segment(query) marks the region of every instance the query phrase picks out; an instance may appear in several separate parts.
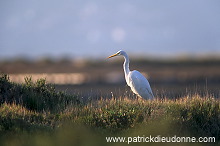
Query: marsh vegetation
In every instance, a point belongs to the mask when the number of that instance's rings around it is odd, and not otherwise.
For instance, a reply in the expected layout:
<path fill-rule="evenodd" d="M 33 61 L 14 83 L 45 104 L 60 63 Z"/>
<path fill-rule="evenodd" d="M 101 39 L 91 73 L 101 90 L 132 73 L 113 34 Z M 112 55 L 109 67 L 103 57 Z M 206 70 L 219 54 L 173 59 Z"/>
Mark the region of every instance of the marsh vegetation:
<path fill-rule="evenodd" d="M 172 135 L 201 137 L 216 137 L 216 143 L 219 143 L 220 121 L 220 103 L 219 99 L 215 98 L 211 95 L 206 95 L 204 98 L 197 94 L 185 96 L 178 99 L 160 98 L 158 97 L 153 100 L 144 100 L 139 98 L 135 98 L 127 96 L 113 96 L 110 98 L 103 98 L 96 100 L 91 100 L 86 102 L 76 95 L 71 95 L 64 92 L 58 92 L 53 85 L 47 83 L 45 79 L 40 79 L 34 82 L 29 78 L 25 78 L 25 83 L 19 84 L 10 81 L 10 77 L 6 75 L 1 75 L 0 80 L 0 96 L 1 100 L 0 113 L 0 144 L 3 145 L 62 145 L 60 144 L 70 145 L 79 144 L 84 145 L 111 144 L 106 142 L 105 136 L 121 136 L 154 135 L 161 135 L 168 136 Z"/>

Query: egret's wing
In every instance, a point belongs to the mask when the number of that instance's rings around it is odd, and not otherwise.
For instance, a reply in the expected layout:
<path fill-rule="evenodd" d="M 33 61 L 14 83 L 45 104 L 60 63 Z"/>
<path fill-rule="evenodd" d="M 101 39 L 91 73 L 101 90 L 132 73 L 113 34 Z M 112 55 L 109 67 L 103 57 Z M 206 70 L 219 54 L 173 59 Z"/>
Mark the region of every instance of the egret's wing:
<path fill-rule="evenodd" d="M 148 99 L 152 99 L 153 98 L 153 94 L 149 83 L 147 79 L 139 72 L 135 70 L 129 73 L 129 86 L 131 87 L 132 91 L 144 98 Z"/>

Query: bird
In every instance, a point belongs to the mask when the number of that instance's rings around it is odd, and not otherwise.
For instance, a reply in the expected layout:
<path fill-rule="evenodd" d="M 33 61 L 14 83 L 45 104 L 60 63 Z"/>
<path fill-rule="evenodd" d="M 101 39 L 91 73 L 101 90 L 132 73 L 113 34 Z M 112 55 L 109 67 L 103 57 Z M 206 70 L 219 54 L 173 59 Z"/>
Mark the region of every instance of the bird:
<path fill-rule="evenodd" d="M 153 99 L 154 97 L 152 90 L 148 81 L 140 72 L 136 70 L 130 71 L 129 66 L 129 58 L 126 52 L 121 50 L 116 53 L 106 58 L 108 59 L 117 56 L 123 56 L 125 60 L 123 66 L 125 78 L 127 84 L 135 94 L 144 99 L 149 100 Z"/>

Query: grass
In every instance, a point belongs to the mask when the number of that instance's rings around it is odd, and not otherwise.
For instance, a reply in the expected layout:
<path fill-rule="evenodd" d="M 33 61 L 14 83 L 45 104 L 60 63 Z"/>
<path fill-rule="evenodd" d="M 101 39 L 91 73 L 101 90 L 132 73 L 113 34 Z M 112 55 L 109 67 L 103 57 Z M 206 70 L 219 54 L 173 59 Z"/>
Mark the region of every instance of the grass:
<path fill-rule="evenodd" d="M 197 95 L 190 96 L 177 99 L 162 99 L 158 98 L 150 101 L 140 99 L 131 99 L 128 97 L 113 97 L 110 99 L 105 99 L 90 101 L 86 103 L 82 102 L 79 97 L 56 91 L 53 85 L 47 84 L 45 79 L 41 79 L 33 83 L 31 78 L 26 78 L 24 84 L 16 84 L 10 81 L 8 75 L 1 75 L 0 80 L 0 145 L 77 145 L 111 145 L 105 141 L 105 136 L 141 136 L 156 135 L 169 136 L 178 135 L 176 136 L 212 137 L 216 137 L 216 144 L 220 142 L 220 101 L 210 96 L 204 97 Z"/>

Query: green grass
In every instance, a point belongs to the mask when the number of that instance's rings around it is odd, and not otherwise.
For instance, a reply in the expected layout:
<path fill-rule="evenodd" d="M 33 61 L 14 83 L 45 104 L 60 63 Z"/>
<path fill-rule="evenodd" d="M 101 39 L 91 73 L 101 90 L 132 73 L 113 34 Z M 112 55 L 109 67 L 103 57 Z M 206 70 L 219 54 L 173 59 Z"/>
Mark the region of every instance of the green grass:
<path fill-rule="evenodd" d="M 171 136 L 175 135 L 179 136 L 210 137 L 215 137 L 218 144 L 220 140 L 220 101 L 210 96 L 202 97 L 195 95 L 188 97 L 183 97 L 179 99 L 157 99 L 150 101 L 139 99 L 131 99 L 127 97 L 114 97 L 110 99 L 105 99 L 90 101 L 86 103 L 81 102 L 80 97 L 73 95 L 69 95 L 62 92 L 56 92 L 54 86 L 46 83 L 44 78 L 32 83 L 31 78 L 26 78 L 24 84 L 16 84 L 10 81 L 8 75 L 1 75 L 0 80 L 0 98 L 1 102 L 0 109 L 0 145 L 75 145 L 108 145 L 105 140 L 105 136 L 143 136 L 154 135 Z"/>

